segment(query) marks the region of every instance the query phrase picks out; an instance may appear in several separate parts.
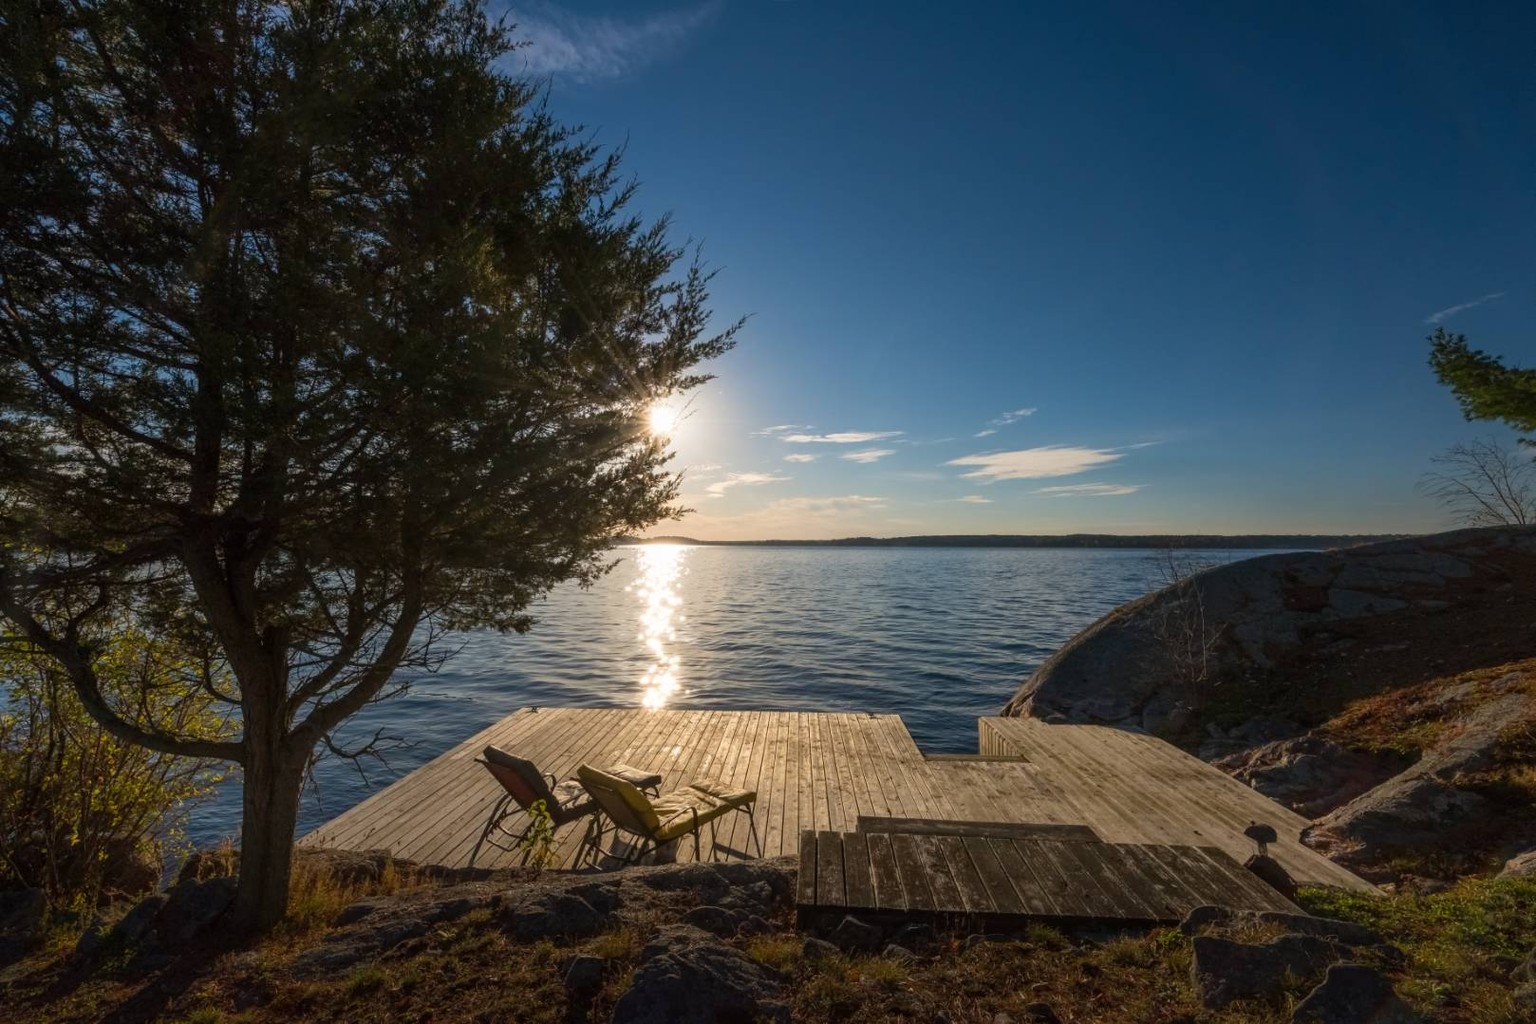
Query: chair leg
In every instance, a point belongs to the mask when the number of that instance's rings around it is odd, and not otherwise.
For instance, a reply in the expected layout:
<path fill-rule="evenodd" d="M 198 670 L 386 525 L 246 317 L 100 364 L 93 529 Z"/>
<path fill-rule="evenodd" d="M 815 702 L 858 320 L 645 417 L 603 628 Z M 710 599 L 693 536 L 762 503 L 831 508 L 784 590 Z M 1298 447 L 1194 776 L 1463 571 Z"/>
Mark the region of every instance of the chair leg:
<path fill-rule="evenodd" d="M 755 816 L 755 803 L 748 805 L 746 809 L 749 817 L 749 834 L 755 840 L 758 852 L 760 858 L 764 856 L 764 848 L 761 833 L 756 829 Z"/>
<path fill-rule="evenodd" d="M 473 848 L 468 864 L 473 867 L 481 850 L 489 838 L 509 813 L 506 809 L 511 800 L 510 795 L 504 795 L 494 806 Z"/>

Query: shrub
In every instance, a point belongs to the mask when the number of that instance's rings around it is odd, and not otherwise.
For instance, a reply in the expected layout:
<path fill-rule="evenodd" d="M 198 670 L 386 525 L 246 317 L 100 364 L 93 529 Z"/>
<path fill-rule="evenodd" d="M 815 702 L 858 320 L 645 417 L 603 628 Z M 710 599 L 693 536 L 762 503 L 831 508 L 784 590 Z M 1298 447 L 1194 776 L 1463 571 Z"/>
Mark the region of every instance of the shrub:
<path fill-rule="evenodd" d="M 92 719 L 61 672 L 16 635 L 0 632 L 0 845 L 0 889 L 41 888 L 53 911 L 83 911 L 119 893 L 135 894 L 158 884 L 167 846 L 178 841 L 185 806 L 209 792 L 218 779 L 202 762 L 160 754 L 113 738 Z M 139 720 L 214 734 L 228 727 L 210 715 L 208 700 L 156 701 L 156 682 L 190 667 L 169 645 L 128 626 L 99 644 L 104 698 L 117 701 L 127 691 L 145 695 Z"/>

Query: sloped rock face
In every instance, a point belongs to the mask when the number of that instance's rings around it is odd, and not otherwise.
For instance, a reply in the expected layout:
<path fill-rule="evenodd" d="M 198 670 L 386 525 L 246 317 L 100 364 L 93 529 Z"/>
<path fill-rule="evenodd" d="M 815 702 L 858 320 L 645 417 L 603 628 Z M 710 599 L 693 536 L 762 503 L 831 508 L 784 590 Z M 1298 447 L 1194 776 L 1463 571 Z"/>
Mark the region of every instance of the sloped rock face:
<path fill-rule="evenodd" d="M 1109 724 L 1178 737 L 1194 724 L 1190 711 L 1203 705 L 1201 689 L 1222 678 L 1270 672 L 1306 647 L 1328 656 L 1328 643 L 1342 643 L 1332 631 L 1388 615 L 1433 617 L 1454 606 L 1464 593 L 1511 587 L 1509 561 L 1536 557 L 1536 527 L 1467 530 L 1327 552 L 1269 555 L 1214 568 L 1117 609 L 1074 638 L 1027 680 L 1001 713 L 1056 721 Z M 1255 745 L 1251 739 L 1237 736 L 1226 748 L 1204 751 L 1210 757 Z M 1190 632 L 1203 666 L 1200 680 L 1190 678 Z M 1400 659 L 1413 659 L 1414 629 L 1391 654 Z"/>
<path fill-rule="evenodd" d="M 1459 830 L 1483 824 L 1490 811 L 1489 800 L 1467 782 L 1494 764 L 1497 747 L 1511 724 L 1536 721 L 1536 699 L 1526 692 L 1513 692 L 1494 699 L 1452 725 L 1449 736 L 1428 750 L 1418 763 L 1320 819 L 1303 837 L 1303 841 L 1337 861 L 1362 872 L 1369 864 L 1395 852 L 1413 852 L 1455 841 Z"/>

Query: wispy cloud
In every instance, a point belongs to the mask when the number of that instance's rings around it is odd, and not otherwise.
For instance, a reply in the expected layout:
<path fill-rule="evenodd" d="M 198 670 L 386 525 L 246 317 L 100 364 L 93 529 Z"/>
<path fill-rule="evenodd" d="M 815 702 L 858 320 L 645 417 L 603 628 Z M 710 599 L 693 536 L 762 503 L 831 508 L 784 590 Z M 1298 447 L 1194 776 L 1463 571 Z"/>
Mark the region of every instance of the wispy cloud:
<path fill-rule="evenodd" d="M 966 495 L 954 500 L 962 503 L 977 504 L 991 504 L 993 500 L 979 495 Z"/>
<path fill-rule="evenodd" d="M 894 449 L 868 449 L 847 453 L 841 456 L 842 459 L 859 463 L 872 463 L 896 453 Z"/>
<path fill-rule="evenodd" d="M 901 436 L 903 431 L 857 431 L 822 434 L 808 434 L 800 433 L 780 435 L 784 441 L 797 444 L 810 443 L 857 444 L 890 439 Z"/>
<path fill-rule="evenodd" d="M 1059 498 L 1076 497 L 1094 497 L 1128 495 L 1143 489 L 1147 485 L 1099 484 L 1079 484 L 1054 486 L 1037 489 L 1035 493 Z"/>
<path fill-rule="evenodd" d="M 972 436 L 976 438 L 982 438 L 996 434 L 997 430 L 992 428 L 988 428 L 977 432 Z"/>
<path fill-rule="evenodd" d="M 510 59 L 519 64 L 519 70 L 532 75 L 563 74 L 581 82 L 620 77 L 675 51 L 715 16 L 720 6 L 717 0 L 636 19 L 581 14 L 536 0 L 532 2 L 509 5 L 507 16 L 516 26 L 514 36 L 528 44 L 514 52 Z"/>
<path fill-rule="evenodd" d="M 1504 296 L 1505 292 L 1501 291 L 1487 294 L 1473 300 L 1451 306 L 1433 313 L 1424 320 L 1425 324 L 1439 324 L 1450 317 L 1461 312 L 1471 309 Z"/>
<path fill-rule="evenodd" d="M 807 463 L 816 461 L 819 456 L 815 454 L 805 453 L 797 453 L 784 456 L 784 461 L 794 463 Z"/>
<path fill-rule="evenodd" d="M 1116 451 L 1072 446 L 1045 446 L 1029 449 L 976 454 L 952 460 L 945 464 L 975 468 L 961 476 L 990 482 L 1012 479 L 1026 479 L 1075 475 L 1119 460 L 1123 456 Z"/>
<path fill-rule="evenodd" d="M 756 486 L 789 480 L 790 477 L 769 473 L 749 472 L 747 473 L 730 473 L 724 478 L 708 485 L 705 490 L 713 497 L 722 497 L 729 488 L 741 486 Z"/>
<path fill-rule="evenodd" d="M 1004 413 L 989 422 L 991 426 L 998 427 L 1009 425 L 1021 419 L 1034 415 L 1037 409 L 1033 407 L 1014 409 Z"/>
<path fill-rule="evenodd" d="M 751 436 L 770 437 L 780 437 L 786 434 L 810 429 L 810 425 L 802 424 L 781 424 L 763 428 L 757 431 L 753 431 Z"/>

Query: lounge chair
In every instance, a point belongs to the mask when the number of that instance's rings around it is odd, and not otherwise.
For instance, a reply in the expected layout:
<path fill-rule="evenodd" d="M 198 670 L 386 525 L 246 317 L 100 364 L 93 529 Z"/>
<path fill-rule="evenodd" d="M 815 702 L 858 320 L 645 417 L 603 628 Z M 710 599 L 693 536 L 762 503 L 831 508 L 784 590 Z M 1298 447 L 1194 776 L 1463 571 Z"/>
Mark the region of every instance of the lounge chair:
<path fill-rule="evenodd" d="M 558 782 L 553 774 L 540 772 L 533 762 L 488 745 L 476 761 L 485 767 L 505 791 L 490 813 L 470 860 L 473 864 L 482 846 L 488 844 L 510 852 L 518 850 L 536 821 L 531 811 L 536 803 L 543 802 L 554 829 L 591 815 L 583 845 L 595 848 L 603 830 L 599 806 L 576 779 Z M 621 764 L 605 770 L 638 790 L 658 791 L 661 775 Z M 528 814 L 523 830 L 514 834 L 504 826 L 505 820 L 519 810 Z"/>
<path fill-rule="evenodd" d="M 700 855 L 700 828 L 707 823 L 711 825 L 713 839 L 715 821 L 731 811 L 741 811 L 749 815 L 751 832 L 755 835 L 755 791 L 730 789 L 720 784 L 701 780 L 674 792 L 652 799 L 630 782 L 609 771 L 582 764 L 577 771 L 577 779 L 617 830 L 639 837 L 640 843 L 632 846 L 621 859 L 626 864 L 636 862 L 653 848 L 692 834 L 696 860 Z"/>

